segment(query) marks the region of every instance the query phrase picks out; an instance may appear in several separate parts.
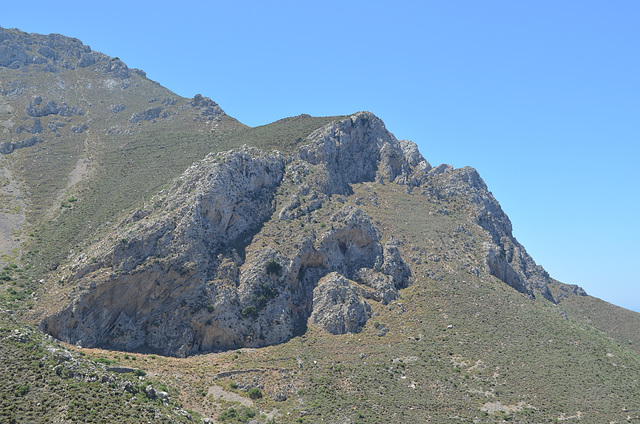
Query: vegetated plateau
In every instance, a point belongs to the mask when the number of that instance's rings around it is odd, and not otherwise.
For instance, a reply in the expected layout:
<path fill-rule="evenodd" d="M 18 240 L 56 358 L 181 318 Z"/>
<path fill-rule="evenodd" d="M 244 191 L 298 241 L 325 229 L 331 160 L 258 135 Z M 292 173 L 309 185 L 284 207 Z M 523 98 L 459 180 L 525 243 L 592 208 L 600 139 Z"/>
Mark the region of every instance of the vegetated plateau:
<path fill-rule="evenodd" d="M 532 259 L 512 235 L 511 223 L 475 169 L 430 164 L 411 141 L 397 140 L 380 119 L 367 111 L 332 117 L 295 116 L 253 129 L 242 124 L 205 96 L 183 99 L 119 60 L 94 51 L 78 40 L 55 34 L 47 36 L 0 28 L 0 353 L 3 384 L 0 389 L 0 422 L 216 422 L 231 423 L 560 422 L 633 422 L 640 419 L 640 315 L 589 296 L 580 288 L 556 281 Z"/>

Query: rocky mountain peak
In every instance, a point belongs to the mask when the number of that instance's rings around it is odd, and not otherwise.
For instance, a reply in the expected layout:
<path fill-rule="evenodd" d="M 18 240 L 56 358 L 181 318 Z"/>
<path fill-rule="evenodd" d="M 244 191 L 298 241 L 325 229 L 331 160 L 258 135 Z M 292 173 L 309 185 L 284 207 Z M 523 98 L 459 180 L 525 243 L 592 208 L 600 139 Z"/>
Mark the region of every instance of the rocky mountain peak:
<path fill-rule="evenodd" d="M 468 167 L 454 170 L 450 167 L 441 165 L 431 170 L 430 174 L 438 177 L 439 184 L 437 191 L 438 197 L 452 199 L 457 197 L 466 199 L 473 206 L 472 211 L 474 222 L 486 232 L 488 239 L 484 244 L 486 269 L 489 273 L 515 289 L 532 297 L 539 295 L 555 303 L 572 294 L 587 295 L 584 291 L 574 286 L 562 284 L 556 285 L 544 268 L 537 264 L 512 234 L 512 223 L 475 169 Z"/>
<path fill-rule="evenodd" d="M 77 67 L 84 68 L 99 63 L 102 71 L 120 79 L 128 78 L 130 74 L 129 68 L 119 58 L 110 58 L 106 55 L 92 50 L 89 45 L 84 45 L 80 40 L 58 34 L 43 35 L 26 33 L 16 29 L 7 29 L 0 27 L 0 67 L 5 67 L 11 69 L 32 68 L 46 72 L 56 73 L 61 69 L 73 70 Z M 143 76 L 145 72 L 138 70 L 134 70 Z"/>
<path fill-rule="evenodd" d="M 415 144 L 409 141 L 399 142 L 386 128 L 383 122 L 370 112 L 360 112 L 335 124 L 324 126 L 308 136 L 309 145 L 301 147 L 299 155 L 301 160 L 313 165 L 321 165 L 323 174 L 321 183 L 326 194 L 349 194 L 349 184 L 369 181 L 391 181 L 406 184 L 418 184 L 419 175 L 429 171 L 432 167 L 419 153 Z"/>
<path fill-rule="evenodd" d="M 523 293 L 555 299 L 548 288 L 549 276 L 534 262 L 512 236 L 510 222 L 476 171 L 471 168 L 455 170 L 449 166 L 431 167 L 412 142 L 396 140 L 380 119 L 366 111 L 318 128 L 291 156 L 244 146 L 241 150 L 212 154 L 187 169 L 171 186 L 116 226 L 110 237 L 91 246 L 69 267 L 67 284 L 73 286 L 72 303 L 44 319 L 41 328 L 58 338 L 88 346 L 108 346 L 124 350 L 149 349 L 172 355 L 183 356 L 203 351 L 262 346 L 286 341 L 312 323 L 334 334 L 359 331 L 371 314 L 371 302 L 390 303 L 413 281 L 411 266 L 405 261 L 402 241 L 384 232 L 369 214 L 357 206 L 344 204 L 354 185 L 368 183 L 401 185 L 409 191 L 419 187 L 438 198 L 465 198 L 472 205 L 476 223 L 489 234 L 486 244 L 486 271 Z M 191 101 L 193 107 L 214 108 L 218 105 L 198 95 Z"/>
<path fill-rule="evenodd" d="M 355 331 L 367 320 L 370 301 L 386 303 L 396 298 L 399 290 L 411 283 L 411 270 L 404 262 L 398 242 L 392 239 L 384 244 L 380 231 L 364 211 L 345 205 L 336 209 L 332 196 L 350 192 L 350 184 L 374 180 L 403 183 L 419 178 L 415 173 L 430 168 L 424 159 L 416 158 L 409 142 L 399 143 L 373 114 L 362 113 L 323 128 L 311 135 L 297 155 L 285 157 L 280 152 L 268 153 L 247 147 L 239 151 L 211 154 L 185 171 L 167 191 L 160 192 L 147 206 L 127 217 L 110 238 L 91 247 L 72 264 L 70 283 L 76 287 L 73 303 L 43 321 L 43 330 L 67 341 L 82 341 L 83 345 L 107 345 L 125 349 L 149 348 L 180 356 L 202 351 L 284 342 L 305 327 L 310 317 L 329 331 Z M 306 223 L 312 211 L 324 209 L 331 227 L 320 226 L 297 240 L 297 248 L 286 252 L 269 246 L 265 229 L 282 233 L 281 224 L 291 228 Z M 282 185 L 289 185 L 298 192 L 291 194 L 292 202 L 283 204 L 283 212 L 277 213 Z M 336 306 L 336 290 L 354 299 L 354 309 Z M 404 157 L 403 148 L 413 153 L 412 164 Z M 305 209 L 299 203 L 301 198 L 314 200 Z M 255 249 L 258 242 L 268 248 Z M 176 309 L 185 310 L 177 318 Z M 193 99 L 200 105 L 207 100 Z M 332 315 L 317 311 L 332 310 Z"/>

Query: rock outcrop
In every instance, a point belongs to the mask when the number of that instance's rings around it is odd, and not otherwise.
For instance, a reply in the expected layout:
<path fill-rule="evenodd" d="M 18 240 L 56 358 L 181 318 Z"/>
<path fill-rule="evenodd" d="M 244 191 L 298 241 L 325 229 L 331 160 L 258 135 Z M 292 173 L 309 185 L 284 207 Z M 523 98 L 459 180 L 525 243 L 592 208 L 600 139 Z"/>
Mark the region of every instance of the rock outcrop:
<path fill-rule="evenodd" d="M 34 137 L 30 137 L 23 140 L 16 142 L 6 142 L 0 143 L 0 154 L 11 154 L 14 150 L 26 147 L 30 147 L 36 144 L 43 142 L 42 138 Z"/>
<path fill-rule="evenodd" d="M 316 165 L 319 175 L 315 181 L 324 194 L 351 194 L 350 184 L 364 181 L 394 182 L 404 184 L 419 184 L 424 173 L 430 170 L 432 166 L 418 153 L 416 144 L 409 141 L 398 142 L 393 135 L 387 131 L 382 121 L 373 114 L 364 112 L 357 114 L 336 124 L 323 127 L 309 136 L 311 143 L 300 148 L 299 156 L 302 161 L 312 165 Z"/>
<path fill-rule="evenodd" d="M 370 317 L 371 311 L 369 304 L 358 295 L 357 288 L 348 280 L 336 273 L 330 273 L 319 281 L 318 286 L 314 289 L 313 302 L 313 311 L 310 317 L 310 322 L 320 326 L 328 332 L 334 334 L 344 334 L 348 332 L 358 332 Z"/>
<path fill-rule="evenodd" d="M 369 182 L 402 185 L 409 192 L 418 186 L 437 199 L 464 198 L 470 206 L 476 223 L 487 233 L 485 270 L 519 291 L 557 301 L 548 288 L 549 276 L 538 267 L 511 235 L 511 223 L 473 168 L 454 169 L 449 166 L 431 167 L 412 142 L 395 140 L 376 116 L 363 112 L 313 131 L 295 154 L 267 153 L 251 148 L 209 155 L 185 171 L 170 188 L 159 193 L 146 206 L 127 217 L 112 233 L 111 237 L 94 244 L 71 264 L 65 284 L 75 285 L 71 303 L 42 320 L 41 329 L 65 341 L 89 347 L 102 346 L 126 350 L 146 349 L 177 356 L 242 347 L 255 347 L 284 342 L 314 324 L 334 335 L 360 331 L 370 317 L 372 302 L 391 303 L 413 280 L 413 272 L 403 258 L 403 242 L 391 234 L 385 234 L 364 210 L 343 202 L 354 184 Z M 190 107 L 215 109 L 217 105 L 197 95 Z M 321 211 L 325 221 L 309 230 L 299 231 Z"/>
<path fill-rule="evenodd" d="M 518 291 L 533 297 L 540 295 L 557 304 L 562 298 L 572 294 L 587 295 L 583 290 L 576 291 L 574 286 L 559 283 L 558 289 L 554 295 L 551 290 L 552 280 L 547 272 L 535 262 L 513 235 L 511 222 L 476 170 L 469 167 L 454 170 L 452 167 L 440 166 L 434 169 L 432 175 L 438 175 L 442 185 L 437 194 L 445 198 L 464 197 L 472 205 L 475 222 L 486 231 L 489 239 L 484 245 L 486 270 L 492 275 L 501 280 Z"/>
<path fill-rule="evenodd" d="M 401 145 L 372 114 L 362 113 L 333 125 L 309 137 L 310 142 L 299 156 L 287 158 L 278 153 L 266 154 L 255 149 L 211 155 L 187 170 L 169 190 L 160 193 L 145 207 L 126 219 L 110 240 L 96 244 L 73 264 L 68 282 L 78 287 L 71 304 L 43 320 L 41 328 L 58 338 L 85 346 L 108 346 L 124 350 L 149 349 L 172 355 L 185 356 L 196 352 L 280 343 L 303 331 L 309 321 L 335 334 L 358 330 L 366 322 L 370 309 L 365 299 L 386 303 L 396 298 L 399 290 L 411 283 L 411 271 L 403 261 L 397 239 L 382 243 L 380 231 L 362 210 L 344 205 L 331 215 L 330 226 L 302 237 L 298 249 L 285 254 L 272 249 L 247 249 L 266 222 L 278 218 L 275 196 L 283 179 L 299 177 L 303 185 L 313 184 L 312 176 L 299 174 L 300 168 L 317 167 L 325 170 L 326 183 L 317 190 L 320 203 L 329 201 L 330 194 L 347 192 L 350 184 L 378 178 L 389 181 L 400 176 L 408 177 L 412 167 L 428 168 L 426 161 L 413 159 L 413 165 L 404 157 Z M 306 219 L 302 214 L 282 217 L 283 222 Z M 349 305 L 342 307 L 335 299 L 349 299 Z M 389 151 L 399 156 L 392 160 Z"/>

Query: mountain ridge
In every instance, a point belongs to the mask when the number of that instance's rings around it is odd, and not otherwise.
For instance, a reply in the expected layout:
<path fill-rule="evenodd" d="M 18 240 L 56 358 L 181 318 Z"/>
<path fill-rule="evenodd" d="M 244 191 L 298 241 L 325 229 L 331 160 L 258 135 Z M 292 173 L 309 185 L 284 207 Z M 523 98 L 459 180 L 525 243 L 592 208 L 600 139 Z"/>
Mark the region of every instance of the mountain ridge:
<path fill-rule="evenodd" d="M 42 329 L 66 341 L 91 347 L 101 345 L 127 350 L 147 346 L 152 349 L 165 347 L 162 353 L 182 356 L 202 351 L 264 345 L 285 341 L 306 326 L 305 321 L 344 321 L 353 311 L 338 311 L 336 316 L 319 318 L 320 313 L 308 306 L 302 315 L 296 318 L 291 304 L 281 303 L 284 298 L 296 305 L 327 303 L 316 291 L 324 275 L 341 270 L 331 281 L 357 280 L 374 289 L 373 293 L 356 286 L 346 289 L 360 309 L 349 328 L 355 331 L 367 322 L 368 303 L 357 295 L 388 302 L 397 298 L 397 289 L 409 285 L 411 272 L 402 259 L 397 246 L 388 254 L 379 243 L 381 230 L 370 224 L 357 224 L 342 231 L 360 233 L 337 239 L 342 256 L 351 249 L 360 249 L 371 241 L 379 246 L 369 253 L 362 252 L 330 264 L 340 254 L 335 246 L 325 253 L 326 247 L 305 249 L 288 257 L 272 253 L 261 258 L 252 268 L 244 269 L 247 245 L 256 241 L 241 241 L 248 233 L 254 239 L 266 221 L 278 219 L 284 226 L 302 220 L 331 201 L 331 196 L 352 194 L 351 184 L 366 182 L 401 184 L 437 198 L 466 197 L 476 206 L 474 221 L 489 234 L 491 241 L 484 241 L 485 261 L 469 271 L 477 276 L 485 270 L 516 290 L 532 297 L 539 295 L 555 303 L 571 295 L 587 295 L 581 288 L 555 282 L 555 296 L 550 289 L 551 279 L 544 269 L 536 264 L 511 234 L 511 223 L 476 171 L 471 168 L 432 167 L 417 151 L 415 143 L 397 141 L 374 114 L 364 112 L 323 127 L 312 133 L 294 156 L 288 158 L 245 148 L 245 152 L 210 155 L 175 181 L 173 187 L 127 218 L 118 227 L 128 227 L 110 238 L 106 251 L 80 254 L 66 280 L 74 284 L 88 276 L 99 297 L 83 302 L 76 293 L 74 302 L 57 316 L 49 315 L 42 323 Z M 309 265 L 317 275 L 305 283 L 308 295 L 296 299 L 286 288 L 278 287 L 288 279 L 304 279 Z M 249 316 L 262 323 L 231 338 L 232 328 L 201 330 L 218 322 L 244 323 Z M 294 182 L 302 188 L 281 205 L 274 205 L 277 189 L 286 180 Z M 186 290 L 185 298 L 159 293 L 153 286 L 166 285 L 168 275 L 174 284 Z M 265 264 L 273 260 L 285 274 L 275 285 Z M 331 222 L 354 219 L 361 210 L 344 210 L 328 218 Z M 239 287 L 237 295 L 216 295 L 216 290 L 204 287 L 213 285 Z M 271 302 L 271 310 L 292 310 L 288 315 L 261 316 L 260 311 Z M 359 271 L 347 270 L 341 263 L 364 261 L 367 265 Z M 181 310 L 179 322 L 170 325 L 165 311 Z M 429 175 L 442 177 L 446 184 L 437 188 L 427 180 Z M 129 295 L 117 296 L 114 292 L 123 286 L 136 288 Z M 140 298 L 152 298 L 160 305 L 141 307 Z M 226 265 L 214 257 L 232 249 Z M 118 303 L 118 299 L 136 299 L 136 306 Z M 386 265 L 385 278 L 371 275 L 374 270 L 382 270 Z M 298 244 L 313 246 L 314 235 Z M 279 329 L 268 321 L 286 324 L 287 329 Z M 182 259 L 166 262 L 162 259 L 175 255 Z M 238 244 L 246 246 L 238 252 L 229 246 Z M 262 297 L 257 307 L 250 302 L 254 297 Z M 190 216 L 187 227 L 181 229 L 185 216 Z M 394 258 L 382 261 L 382 251 Z M 235 312 L 224 306 L 236 302 Z M 237 267 L 230 277 L 228 266 Z M 182 326 L 192 318 L 189 330 Z M 313 178 L 307 177 L 312 170 L 318 171 Z M 175 217 L 167 222 L 168 210 Z M 333 238 L 327 232 L 319 239 Z M 218 275 L 218 267 L 224 268 L 224 275 Z M 301 198 L 307 198 L 307 205 L 301 205 Z M 171 338 L 164 331 L 181 336 Z M 364 236 L 368 242 L 354 241 Z M 221 308 L 227 312 L 217 318 Z M 101 276 L 108 275 L 108 284 Z M 190 205 L 186 210 L 178 205 Z M 109 305 L 106 311 L 99 305 Z M 252 334 L 260 335 L 258 342 Z"/>

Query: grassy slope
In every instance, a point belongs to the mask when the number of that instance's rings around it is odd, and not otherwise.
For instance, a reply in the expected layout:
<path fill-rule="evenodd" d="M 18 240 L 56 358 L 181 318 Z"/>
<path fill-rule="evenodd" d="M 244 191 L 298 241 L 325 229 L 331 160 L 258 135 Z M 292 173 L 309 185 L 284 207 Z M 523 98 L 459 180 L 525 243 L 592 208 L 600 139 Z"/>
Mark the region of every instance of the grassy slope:
<path fill-rule="evenodd" d="M 579 321 L 562 317 L 559 308 L 545 301 L 530 300 L 491 277 L 474 278 L 456 261 L 447 262 L 447 251 L 473 261 L 482 234 L 472 232 L 472 236 L 455 236 L 452 229 L 459 224 L 465 225 L 463 207 L 454 203 L 436 206 L 460 213 L 448 216 L 437 214 L 433 205 L 420 195 L 407 195 L 401 187 L 371 185 L 359 187 L 352 198 L 366 198 L 371 189 L 376 192 L 381 208 L 366 208 L 392 234 L 405 240 L 405 253 L 419 249 L 439 255 L 447 272 L 436 280 L 422 277 L 431 267 L 426 261 L 414 266 L 415 285 L 403 291 L 401 301 L 388 307 L 377 306 L 378 316 L 370 320 L 362 334 L 335 337 L 315 332 L 273 350 L 286 359 L 296 352 L 312 371 L 304 377 L 306 391 L 302 398 L 305 405 L 299 409 L 309 412 L 309 422 L 316 422 L 319 417 L 335 417 L 338 423 L 350 418 L 355 422 L 422 422 L 430 418 L 433 422 L 477 420 L 491 422 L 508 418 L 516 422 L 546 422 L 580 413 L 589 423 L 626 419 L 628 413 L 622 411 L 636 404 L 640 394 L 638 379 L 640 356 Z M 483 413 L 482 409 L 496 406 L 498 402 L 513 408 L 507 413 Z M 384 337 L 378 337 L 376 324 L 390 329 Z"/>
<path fill-rule="evenodd" d="M 611 304 L 597 298 L 589 296 L 584 297 L 571 297 L 562 301 L 560 305 L 569 315 L 582 322 L 598 329 L 610 337 L 640 354 L 640 314 Z"/>

